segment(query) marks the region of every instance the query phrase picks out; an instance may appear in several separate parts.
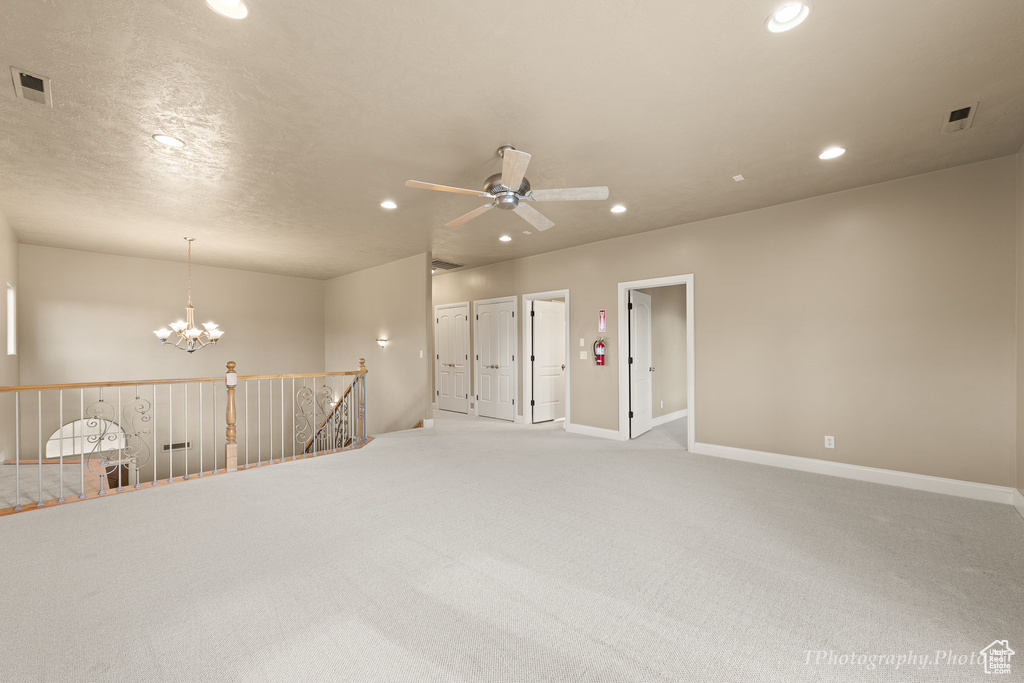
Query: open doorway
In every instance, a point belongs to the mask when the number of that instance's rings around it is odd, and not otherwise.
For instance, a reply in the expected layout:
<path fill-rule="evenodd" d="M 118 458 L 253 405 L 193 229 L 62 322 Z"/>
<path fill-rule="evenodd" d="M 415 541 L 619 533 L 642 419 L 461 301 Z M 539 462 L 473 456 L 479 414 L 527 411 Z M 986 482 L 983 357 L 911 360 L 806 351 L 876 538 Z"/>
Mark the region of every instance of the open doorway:
<path fill-rule="evenodd" d="M 562 420 L 564 429 L 569 420 L 569 366 L 568 362 L 569 298 L 568 289 L 523 295 L 523 343 L 524 373 L 523 419 L 528 425 Z"/>
<path fill-rule="evenodd" d="M 685 419 L 687 448 L 692 451 L 695 441 L 694 396 L 693 297 L 693 275 L 684 275 L 657 279 L 619 283 L 619 356 L 620 412 L 619 427 L 620 439 L 625 440 L 639 436 L 655 426 Z"/>

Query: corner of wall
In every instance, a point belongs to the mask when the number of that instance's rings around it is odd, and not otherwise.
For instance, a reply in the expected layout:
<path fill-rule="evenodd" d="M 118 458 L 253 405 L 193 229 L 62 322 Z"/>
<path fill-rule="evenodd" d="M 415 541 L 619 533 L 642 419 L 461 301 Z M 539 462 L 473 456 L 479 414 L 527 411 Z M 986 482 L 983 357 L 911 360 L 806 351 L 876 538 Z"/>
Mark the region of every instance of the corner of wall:
<path fill-rule="evenodd" d="M 1017 405 L 1016 418 L 1017 422 L 1016 441 L 1016 489 L 1024 496 L 1024 146 L 1017 155 L 1017 278 L 1016 321 L 1017 363 Z"/>
<path fill-rule="evenodd" d="M 2 211 L 0 211 L 0 286 L 9 283 L 14 286 L 16 294 L 19 285 L 18 270 L 18 258 L 19 248 L 17 238 Z M 6 416 L 0 424 L 0 463 L 4 462 L 13 452 L 14 445 L 12 436 L 14 429 L 12 404 L 14 394 L 9 393 L 0 398 L 0 414 Z M 20 384 L 19 356 L 9 356 L 5 353 L 0 359 L 0 384 L 7 386 Z M 2 316 L 4 333 L 6 337 L 7 302 L 6 295 L 2 300 L 3 309 Z"/>

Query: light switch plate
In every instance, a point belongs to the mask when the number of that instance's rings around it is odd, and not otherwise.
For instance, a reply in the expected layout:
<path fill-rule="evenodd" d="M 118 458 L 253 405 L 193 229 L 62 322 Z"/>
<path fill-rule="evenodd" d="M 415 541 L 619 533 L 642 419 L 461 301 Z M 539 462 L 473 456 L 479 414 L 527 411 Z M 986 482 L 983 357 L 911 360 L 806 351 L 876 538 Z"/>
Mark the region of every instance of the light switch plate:
<path fill-rule="evenodd" d="M 588 355 L 586 351 L 581 351 L 580 354 L 580 360 L 587 360 Z"/>

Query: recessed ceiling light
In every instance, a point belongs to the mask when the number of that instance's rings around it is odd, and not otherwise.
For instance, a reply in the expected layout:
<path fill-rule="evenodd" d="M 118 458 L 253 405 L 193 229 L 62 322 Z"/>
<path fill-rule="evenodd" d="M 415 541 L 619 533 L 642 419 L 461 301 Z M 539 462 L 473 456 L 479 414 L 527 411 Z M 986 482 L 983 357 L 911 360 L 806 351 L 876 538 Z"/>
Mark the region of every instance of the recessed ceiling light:
<path fill-rule="evenodd" d="M 840 147 L 830 147 L 822 152 L 819 156 L 819 159 L 826 160 L 833 159 L 843 155 L 846 150 Z"/>
<path fill-rule="evenodd" d="M 397 204 L 393 201 L 387 200 L 380 204 L 381 207 L 387 209 L 393 209 L 397 208 Z"/>
<path fill-rule="evenodd" d="M 618 204 L 614 206 L 609 210 L 613 213 L 622 213 L 626 211 L 627 210 L 625 206 L 620 204 Z"/>
<path fill-rule="evenodd" d="M 507 242 L 511 241 L 512 238 L 508 235 L 503 235 L 498 239 L 503 242 Z"/>
<path fill-rule="evenodd" d="M 736 182 L 740 182 L 744 180 L 745 180 L 744 176 L 740 175 L 736 175 L 731 178 Z"/>
<path fill-rule="evenodd" d="M 182 140 L 163 134 L 153 134 L 153 139 L 166 146 L 177 148 L 181 148 L 185 146 L 185 144 Z"/>
<path fill-rule="evenodd" d="M 792 29 L 804 21 L 810 13 L 810 6 L 803 3 L 796 2 L 787 4 L 775 11 L 766 21 L 766 27 L 769 32 L 778 33 Z"/>
<path fill-rule="evenodd" d="M 207 5 L 216 12 L 226 17 L 234 19 L 243 19 L 247 17 L 249 12 L 247 6 L 240 0 L 206 0 Z"/>

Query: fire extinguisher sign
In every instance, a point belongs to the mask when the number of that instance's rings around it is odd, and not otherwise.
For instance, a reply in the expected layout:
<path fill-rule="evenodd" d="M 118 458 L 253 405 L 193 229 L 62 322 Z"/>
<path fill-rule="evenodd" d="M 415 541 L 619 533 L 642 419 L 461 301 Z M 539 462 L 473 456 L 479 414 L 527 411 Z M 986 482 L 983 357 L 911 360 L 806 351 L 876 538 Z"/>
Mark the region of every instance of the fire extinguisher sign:
<path fill-rule="evenodd" d="M 606 310 L 603 309 L 599 311 L 599 325 L 598 332 L 606 332 Z"/>

